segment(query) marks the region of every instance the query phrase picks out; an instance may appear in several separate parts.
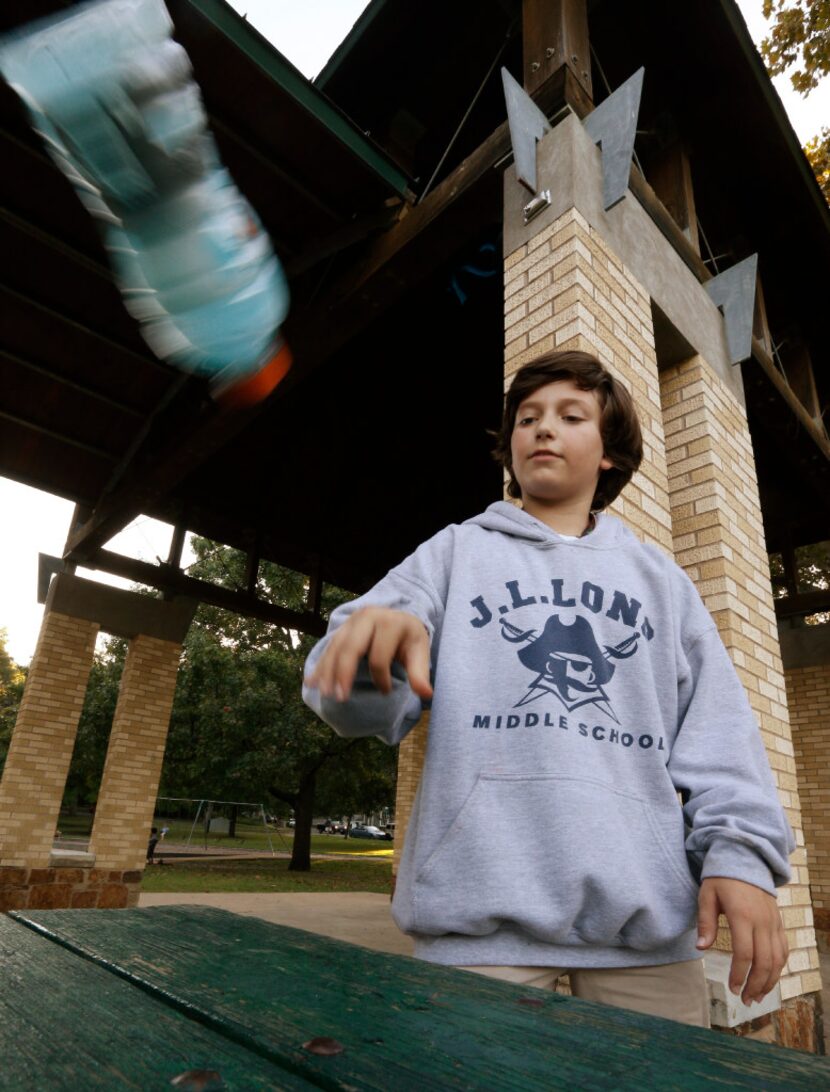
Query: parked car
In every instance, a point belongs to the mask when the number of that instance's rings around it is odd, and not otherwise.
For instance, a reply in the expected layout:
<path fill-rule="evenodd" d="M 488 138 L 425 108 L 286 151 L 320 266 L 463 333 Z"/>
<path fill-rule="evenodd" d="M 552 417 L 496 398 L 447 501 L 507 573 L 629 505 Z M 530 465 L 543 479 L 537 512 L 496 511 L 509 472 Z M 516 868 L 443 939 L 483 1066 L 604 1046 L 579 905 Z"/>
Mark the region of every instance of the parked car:
<path fill-rule="evenodd" d="M 362 838 L 388 840 L 392 840 L 392 835 L 388 832 L 382 830 L 376 826 L 360 825 L 354 825 L 350 832 L 351 837 L 356 838 Z"/>

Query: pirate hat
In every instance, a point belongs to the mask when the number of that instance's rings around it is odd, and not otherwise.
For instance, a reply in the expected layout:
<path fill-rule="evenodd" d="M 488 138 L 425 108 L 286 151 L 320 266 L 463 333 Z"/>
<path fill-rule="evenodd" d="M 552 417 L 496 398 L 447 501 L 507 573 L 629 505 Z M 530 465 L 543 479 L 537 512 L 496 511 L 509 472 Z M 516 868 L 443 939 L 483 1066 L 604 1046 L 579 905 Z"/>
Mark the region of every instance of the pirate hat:
<path fill-rule="evenodd" d="M 554 653 L 579 655 L 590 660 L 597 684 L 602 685 L 613 677 L 615 668 L 602 653 L 594 637 L 590 623 L 583 617 L 577 616 L 571 625 L 564 625 L 557 614 L 549 617 L 541 634 L 526 647 L 518 651 L 518 656 L 523 665 L 540 674 L 547 673 L 549 656 Z"/>

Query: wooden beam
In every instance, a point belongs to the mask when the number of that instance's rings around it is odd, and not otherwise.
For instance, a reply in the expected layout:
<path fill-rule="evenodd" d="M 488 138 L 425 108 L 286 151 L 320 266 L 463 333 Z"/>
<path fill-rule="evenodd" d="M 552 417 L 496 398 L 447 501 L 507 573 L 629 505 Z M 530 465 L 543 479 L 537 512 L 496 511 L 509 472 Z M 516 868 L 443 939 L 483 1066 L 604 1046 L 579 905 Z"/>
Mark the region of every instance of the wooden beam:
<path fill-rule="evenodd" d="M 401 215 L 396 225 L 373 242 L 362 261 L 356 261 L 347 274 L 335 281 L 307 314 L 290 315 L 284 330 L 295 357 L 295 364 L 280 387 L 286 393 L 376 318 L 382 309 L 389 306 L 481 232 L 483 208 L 501 209 L 502 175 L 498 169 L 512 153 L 509 130 L 506 121 L 419 204 Z"/>
<path fill-rule="evenodd" d="M 538 91 L 564 68 L 572 77 L 572 88 L 579 88 L 579 97 L 591 103 L 593 99 L 587 5 L 587 0 L 523 0 L 522 8 L 524 69 L 523 76 L 525 90 L 535 98 Z"/>
<path fill-rule="evenodd" d="M 242 615 L 285 627 L 317 637 L 324 635 L 328 623 L 319 614 L 295 611 L 277 606 L 252 595 L 227 589 L 186 575 L 176 568 L 168 565 L 155 565 L 127 557 L 111 551 L 102 549 L 94 552 L 85 563 L 87 567 L 114 574 L 161 590 L 167 593 L 183 595 Z"/>
<path fill-rule="evenodd" d="M 768 355 L 772 358 L 773 348 L 773 342 L 770 331 L 762 281 L 759 273 L 756 277 L 756 286 L 755 305 L 753 319 L 753 335 L 763 346 Z"/>
<path fill-rule="evenodd" d="M 765 373 L 805 430 L 818 447 L 826 459 L 830 460 L 830 442 L 824 429 L 818 425 L 790 387 L 759 340 L 753 336 L 752 343 L 752 357 L 763 369 Z"/>
<path fill-rule="evenodd" d="M 693 244 L 673 218 L 650 184 L 645 179 L 636 166 L 632 164 L 629 180 L 629 188 L 664 236 L 673 247 L 680 257 L 701 283 L 712 278 L 712 274 L 707 268 Z"/>
<path fill-rule="evenodd" d="M 779 353 L 786 378 L 792 390 L 809 415 L 817 424 L 821 426 L 821 408 L 816 386 L 811 357 L 807 345 L 801 338 L 796 336 L 788 340 L 781 348 Z"/>
<path fill-rule="evenodd" d="M 314 559 L 314 563 L 310 573 L 306 599 L 307 605 L 313 614 L 320 614 L 322 593 L 323 582 L 321 578 L 321 569 L 320 560 L 319 556 Z"/>
<path fill-rule="evenodd" d="M 787 596 L 775 600 L 775 607 L 776 617 L 780 619 L 798 616 L 804 616 L 817 613 L 830 612 L 830 589 L 813 592 Z"/>
<path fill-rule="evenodd" d="M 145 460 L 136 459 L 125 471 L 118 488 L 100 500 L 91 516 L 69 536 L 65 558 L 85 565 L 89 557 L 138 515 L 151 509 L 180 482 L 215 452 L 228 443 L 261 412 L 263 402 L 241 410 L 225 411 L 213 403 L 203 403 L 193 413 L 189 420 L 181 420 L 181 427 L 167 430 L 168 438 Z"/>
<path fill-rule="evenodd" d="M 650 186 L 696 252 L 700 253 L 697 222 L 689 158 L 681 141 L 676 141 L 651 153 L 645 166 Z"/>

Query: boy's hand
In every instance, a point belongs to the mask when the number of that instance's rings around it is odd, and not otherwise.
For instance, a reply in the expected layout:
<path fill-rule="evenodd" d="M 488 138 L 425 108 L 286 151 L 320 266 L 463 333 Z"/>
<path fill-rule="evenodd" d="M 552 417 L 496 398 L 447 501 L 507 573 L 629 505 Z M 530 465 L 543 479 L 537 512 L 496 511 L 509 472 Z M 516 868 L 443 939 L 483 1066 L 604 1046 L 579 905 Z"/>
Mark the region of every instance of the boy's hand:
<path fill-rule="evenodd" d="M 775 897 L 752 884 L 726 877 L 710 877 L 703 880 L 699 896 L 698 931 L 699 937 L 697 947 L 702 950 L 710 947 L 716 938 L 719 912 L 726 916 L 731 930 L 733 953 L 728 987 L 735 994 L 740 993 L 744 1005 L 761 1000 L 777 983 L 788 958 L 788 943 Z"/>
<path fill-rule="evenodd" d="M 430 698 L 433 692 L 429 680 L 430 660 L 429 637 L 425 626 L 417 617 L 406 612 L 377 607 L 367 607 L 354 612 L 334 634 L 311 675 L 305 681 L 309 687 L 318 689 L 324 697 L 345 701 L 349 697 L 359 662 L 363 657 L 367 657 L 373 683 L 384 695 L 392 690 L 391 663 L 396 660 L 405 668 L 411 688 L 421 698 Z"/>

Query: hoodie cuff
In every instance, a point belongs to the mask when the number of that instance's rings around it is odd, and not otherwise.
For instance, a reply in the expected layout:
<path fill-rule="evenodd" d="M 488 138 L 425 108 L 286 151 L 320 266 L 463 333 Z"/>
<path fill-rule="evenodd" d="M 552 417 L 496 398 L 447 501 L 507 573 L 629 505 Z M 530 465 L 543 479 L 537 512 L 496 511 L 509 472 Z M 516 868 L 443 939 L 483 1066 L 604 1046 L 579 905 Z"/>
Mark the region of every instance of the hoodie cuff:
<path fill-rule="evenodd" d="M 706 854 L 701 871 L 701 880 L 711 877 L 722 877 L 740 880 L 760 888 L 771 895 L 775 895 L 775 886 L 771 872 L 761 856 L 751 847 L 731 839 L 719 839 L 712 842 Z"/>

